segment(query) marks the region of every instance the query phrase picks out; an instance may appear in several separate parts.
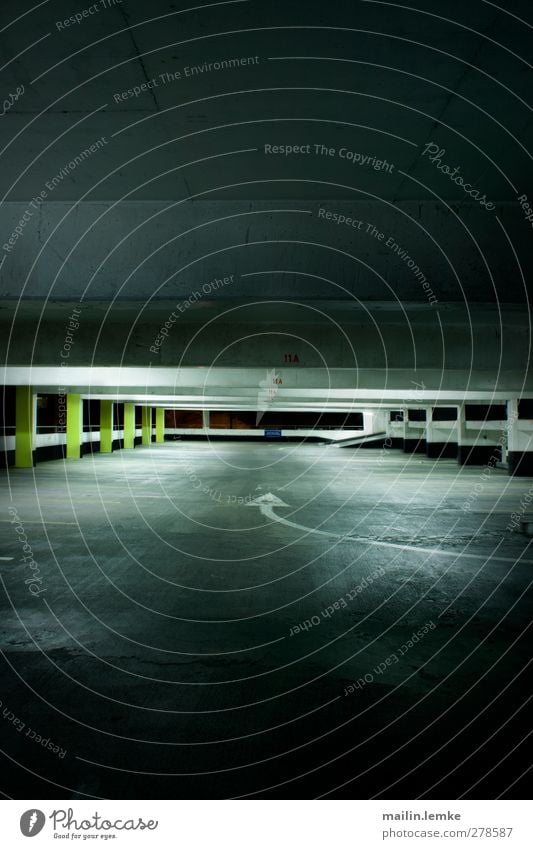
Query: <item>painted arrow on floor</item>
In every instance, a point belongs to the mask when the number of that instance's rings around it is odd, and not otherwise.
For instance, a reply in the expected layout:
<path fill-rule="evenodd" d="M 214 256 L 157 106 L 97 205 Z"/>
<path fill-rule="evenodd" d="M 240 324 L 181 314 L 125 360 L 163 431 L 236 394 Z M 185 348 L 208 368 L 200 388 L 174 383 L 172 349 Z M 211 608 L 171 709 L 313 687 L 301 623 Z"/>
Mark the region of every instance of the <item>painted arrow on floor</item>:
<path fill-rule="evenodd" d="M 455 558 L 464 557 L 483 561 L 495 560 L 501 562 L 518 563 L 532 565 L 533 561 L 488 554 L 483 555 L 460 552 L 446 551 L 440 548 L 429 548 L 388 542 L 347 534 L 339 534 L 305 526 L 286 519 L 274 512 L 274 507 L 290 507 L 286 503 L 270 492 L 246 503 L 246 507 L 257 507 L 264 516 L 270 520 L 309 534 L 322 535 L 342 541 L 353 541 L 363 544 L 423 553 Z"/>
<path fill-rule="evenodd" d="M 272 493 L 270 492 L 257 497 L 246 503 L 246 506 L 251 507 L 259 507 L 261 512 L 266 515 L 265 509 L 270 509 L 274 506 L 282 507 L 290 507 L 286 503 Z M 273 514 L 275 519 L 278 520 L 281 518 Z"/>

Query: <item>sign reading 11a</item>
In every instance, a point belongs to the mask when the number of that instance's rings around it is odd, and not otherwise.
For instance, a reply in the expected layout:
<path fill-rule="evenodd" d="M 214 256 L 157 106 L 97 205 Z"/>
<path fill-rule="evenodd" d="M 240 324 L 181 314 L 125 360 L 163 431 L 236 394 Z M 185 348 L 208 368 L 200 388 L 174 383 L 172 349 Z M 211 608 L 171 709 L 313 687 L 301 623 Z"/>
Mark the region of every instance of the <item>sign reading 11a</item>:
<path fill-rule="evenodd" d="M 284 356 L 284 363 L 299 363 L 300 361 L 298 354 L 292 353 L 285 353 Z"/>

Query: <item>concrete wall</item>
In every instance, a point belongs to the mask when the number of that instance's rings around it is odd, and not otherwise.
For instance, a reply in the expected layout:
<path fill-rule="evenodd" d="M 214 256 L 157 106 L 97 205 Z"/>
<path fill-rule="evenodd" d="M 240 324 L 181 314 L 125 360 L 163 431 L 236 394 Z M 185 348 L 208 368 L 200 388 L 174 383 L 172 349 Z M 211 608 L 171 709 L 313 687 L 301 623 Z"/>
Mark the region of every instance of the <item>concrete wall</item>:
<path fill-rule="evenodd" d="M 155 310 L 138 303 L 109 308 L 104 304 L 82 304 L 70 302 L 44 306 L 37 302 L 19 306 L 8 302 L 0 319 L 0 356 L 3 362 L 14 365 L 80 366 L 101 365 L 246 368 L 263 366 L 294 374 L 310 369 L 380 369 L 393 375 L 399 368 L 412 371 L 431 369 L 443 374 L 462 372 L 465 389 L 475 384 L 477 373 L 489 372 L 504 382 L 506 372 L 514 371 L 518 387 L 524 384 L 529 354 L 529 330 L 524 309 L 510 306 L 500 310 L 492 306 L 479 307 L 471 315 L 463 304 L 444 305 L 435 310 L 429 305 L 394 306 L 316 301 L 299 306 L 275 305 L 250 305 L 237 301 L 221 305 L 201 301 L 181 315 L 172 300 Z M 286 352 L 297 352 L 299 361 L 293 365 L 285 363 Z M 414 385 L 407 380 L 406 393 L 413 393 Z"/>
<path fill-rule="evenodd" d="M 530 231 L 519 207 L 501 202 L 491 216 L 477 204 L 451 203 L 449 207 L 429 201 L 377 202 L 362 198 L 355 189 L 344 191 L 354 199 L 336 198 L 334 187 L 322 186 L 316 191 L 326 200 L 305 199 L 305 183 L 300 184 L 303 195 L 286 195 L 267 201 L 254 198 L 252 185 L 245 200 L 179 199 L 172 203 L 124 200 L 120 203 L 84 201 L 77 203 L 45 201 L 26 224 L 22 234 L 8 253 L 0 277 L 0 295 L 10 298 L 92 299 L 118 299 L 145 301 L 152 299 L 182 299 L 212 280 L 234 275 L 235 281 L 218 293 L 219 297 L 251 298 L 262 297 L 303 301 L 313 298 L 355 298 L 365 301 L 413 301 L 428 305 L 428 287 L 440 303 L 447 301 L 509 303 L 523 301 L 524 285 L 510 245 L 503 239 L 496 215 L 511 234 L 518 257 L 527 254 Z M 5 243 L 28 208 L 28 202 L 6 201 L 0 208 L 0 232 Z M 361 227 L 346 226 L 324 216 L 329 213 L 361 222 Z M 426 289 L 409 263 L 410 258 L 428 281 Z"/>

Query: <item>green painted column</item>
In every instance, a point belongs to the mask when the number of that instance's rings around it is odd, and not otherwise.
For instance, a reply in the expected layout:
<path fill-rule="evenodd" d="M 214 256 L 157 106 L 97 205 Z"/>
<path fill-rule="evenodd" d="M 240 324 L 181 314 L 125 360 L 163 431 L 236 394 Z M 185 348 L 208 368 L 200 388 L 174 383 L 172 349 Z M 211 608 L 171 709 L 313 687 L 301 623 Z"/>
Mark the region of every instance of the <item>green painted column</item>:
<path fill-rule="evenodd" d="M 113 428 L 113 401 L 109 400 L 100 400 L 100 453 L 112 453 Z"/>
<path fill-rule="evenodd" d="M 124 403 L 124 448 L 134 448 L 135 428 L 135 403 Z"/>
<path fill-rule="evenodd" d="M 81 455 L 80 448 L 82 428 L 82 403 L 80 394 L 67 394 L 67 442 L 66 455 L 67 459 L 79 459 Z"/>
<path fill-rule="evenodd" d="M 142 406 L 142 445 L 151 445 L 152 420 L 152 411 L 151 407 Z"/>
<path fill-rule="evenodd" d="M 165 412 L 164 408 L 159 408 L 159 406 L 156 410 L 156 443 L 164 443 L 164 430 Z"/>
<path fill-rule="evenodd" d="M 16 410 L 15 465 L 16 468 L 29 468 L 33 467 L 33 442 L 34 422 L 33 399 L 33 389 L 29 386 L 16 387 Z"/>

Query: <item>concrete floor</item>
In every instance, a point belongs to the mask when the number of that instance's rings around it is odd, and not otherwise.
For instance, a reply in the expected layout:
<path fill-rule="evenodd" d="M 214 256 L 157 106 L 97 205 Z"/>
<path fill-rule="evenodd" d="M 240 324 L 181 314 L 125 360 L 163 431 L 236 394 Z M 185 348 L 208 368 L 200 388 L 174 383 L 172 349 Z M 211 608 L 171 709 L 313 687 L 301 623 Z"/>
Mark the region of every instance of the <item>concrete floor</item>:
<path fill-rule="evenodd" d="M 385 449 L 361 450 L 311 444 L 183 441 L 2 473 L 1 549 L 1 559 L 2 747 L 8 760 L 2 792 L 18 798 L 135 798 L 318 797 L 394 798 L 523 797 L 531 689 L 528 591 L 533 564 L 529 538 L 505 528 L 533 481 L 509 478 L 503 470 L 485 470 Z M 29 592 L 30 570 L 8 508 L 15 507 L 40 573 L 39 596 Z M 270 493 L 287 505 L 248 506 L 247 502 Z M 406 641 L 425 625 L 427 631 L 410 647 Z"/>

